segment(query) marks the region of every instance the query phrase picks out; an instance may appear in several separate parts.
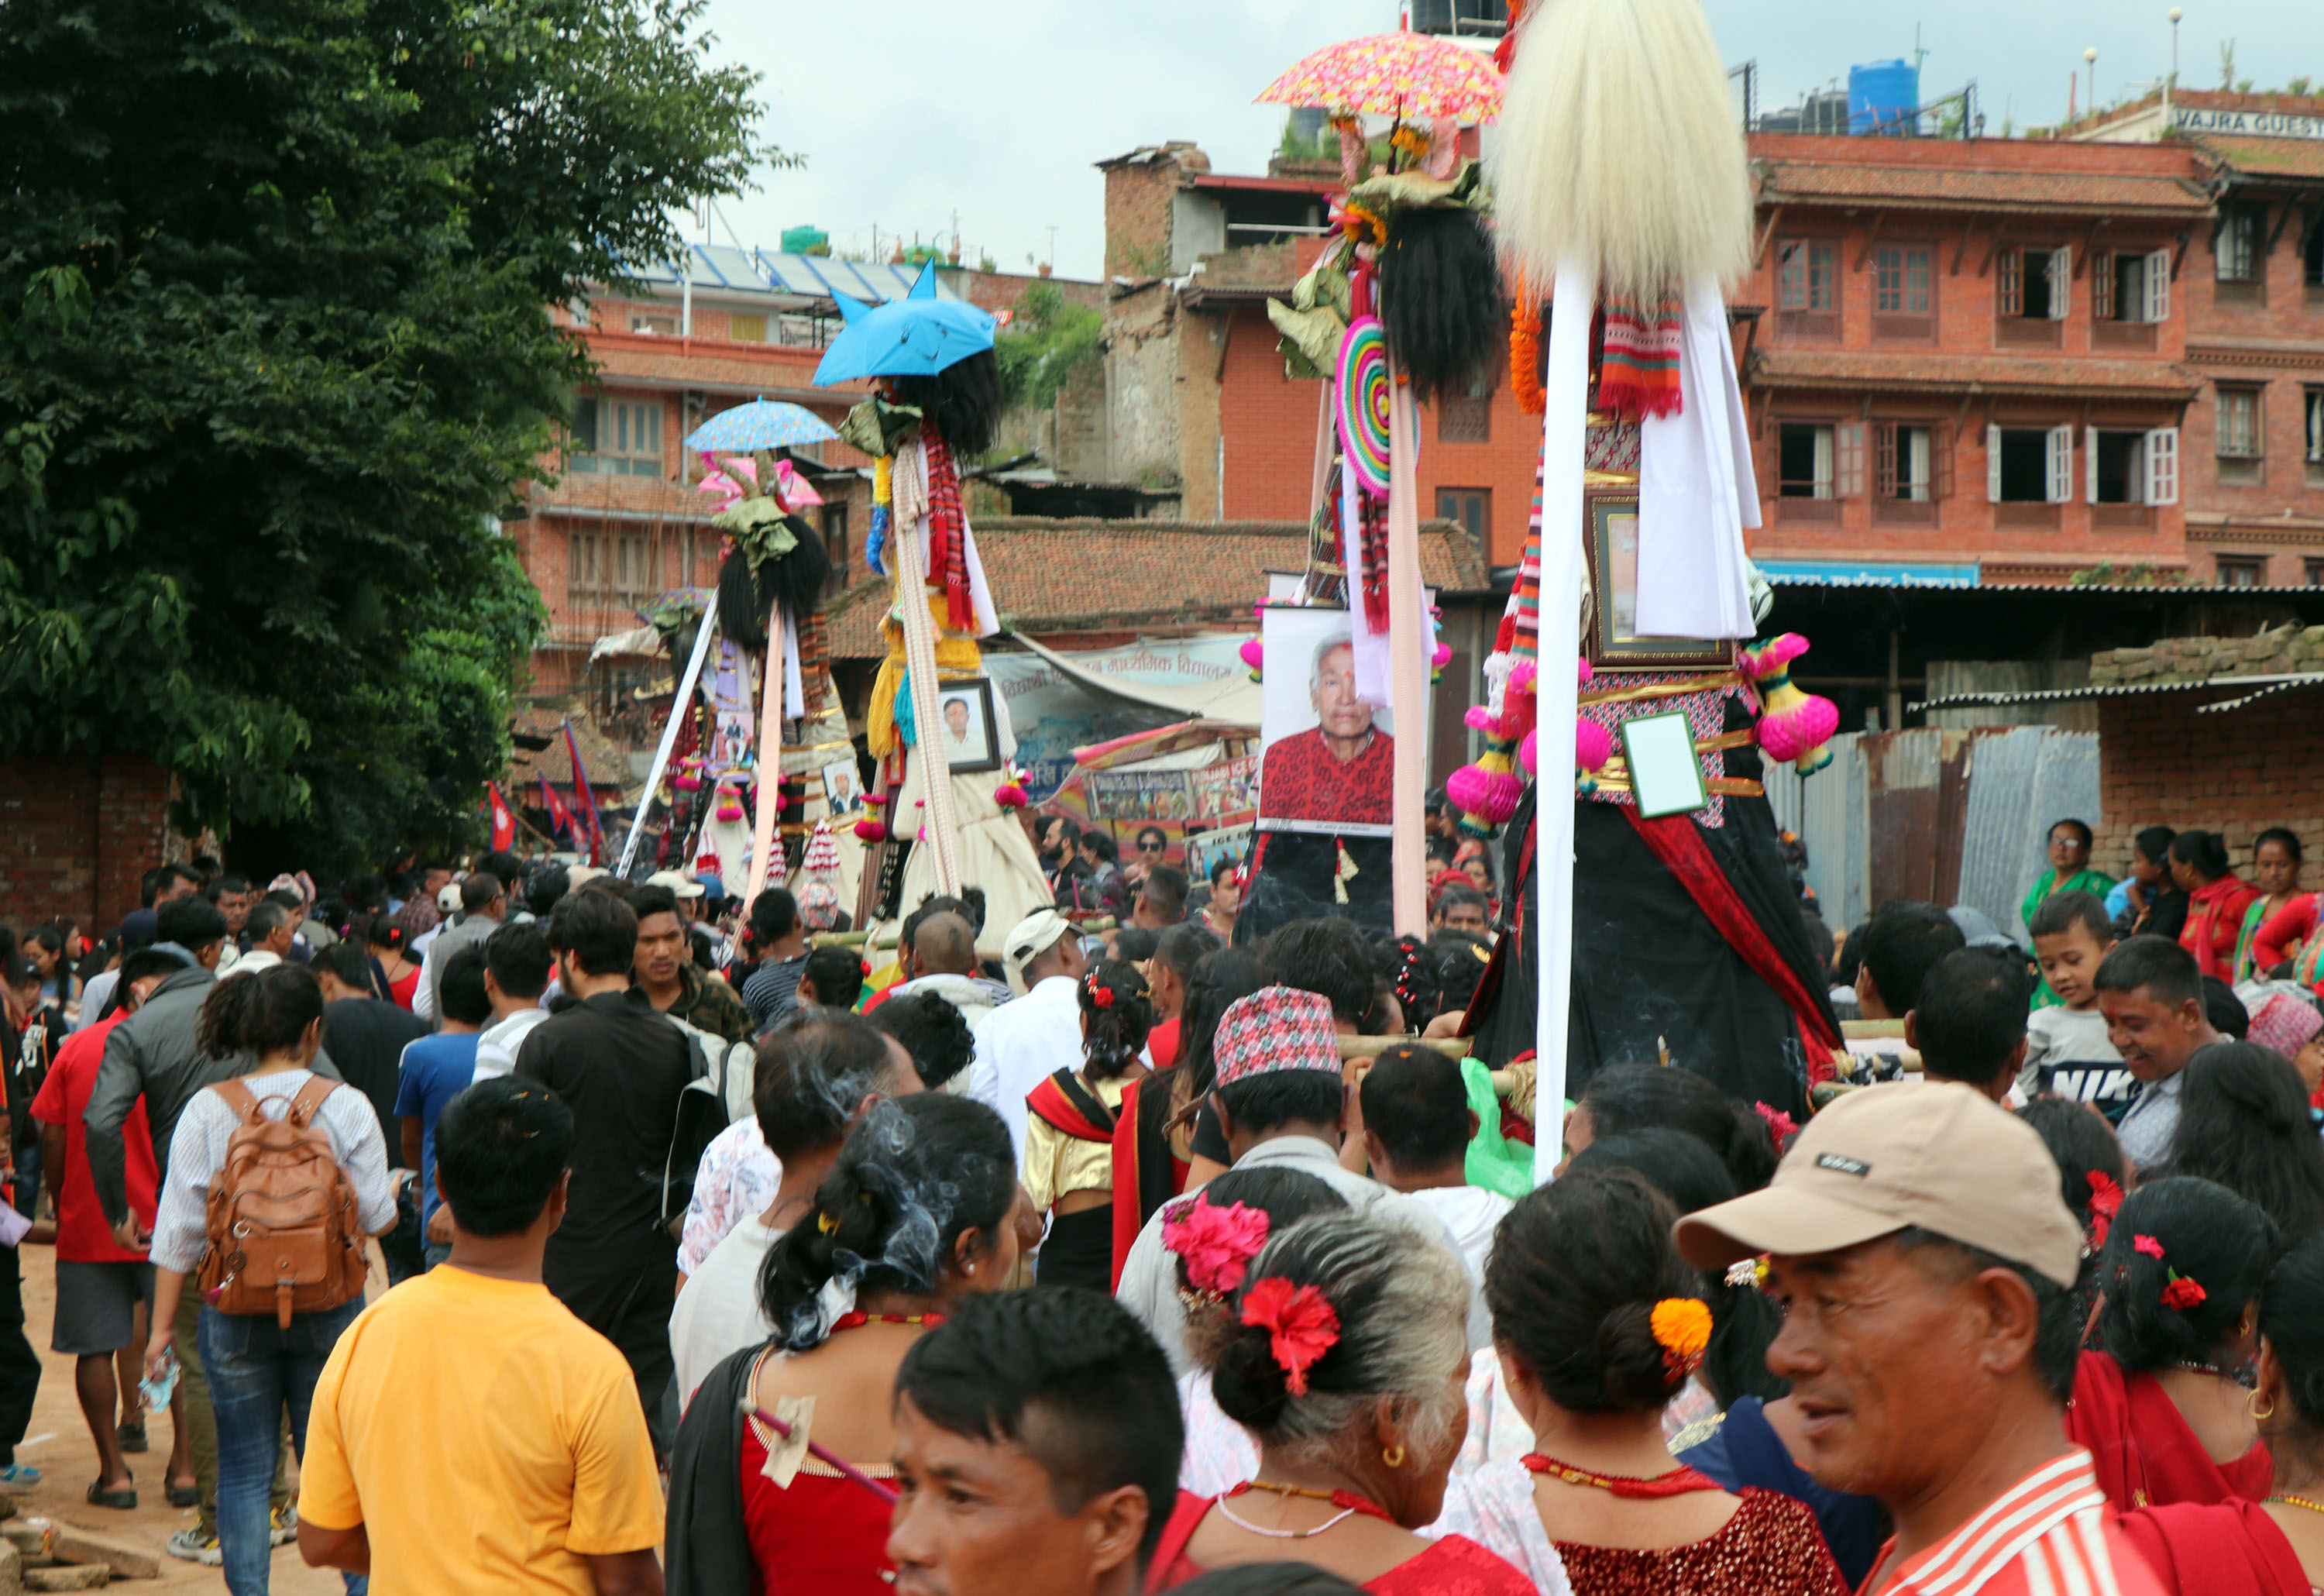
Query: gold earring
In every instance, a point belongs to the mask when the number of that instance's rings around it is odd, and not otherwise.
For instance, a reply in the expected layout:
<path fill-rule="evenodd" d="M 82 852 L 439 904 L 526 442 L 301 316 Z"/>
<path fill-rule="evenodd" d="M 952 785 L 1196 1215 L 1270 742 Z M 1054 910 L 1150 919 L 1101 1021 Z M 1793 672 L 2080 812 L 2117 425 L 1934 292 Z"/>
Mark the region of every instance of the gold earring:
<path fill-rule="evenodd" d="M 2274 1406 L 2271 1399 L 2264 1411 L 2256 1404 L 2263 1394 L 2255 1389 L 2246 1394 L 2246 1406 L 2247 1415 L 2256 1421 L 2263 1421 L 2273 1416 Z"/>
<path fill-rule="evenodd" d="M 1400 1468 L 1406 1460 L 1406 1449 L 1401 1443 L 1382 1451 L 1382 1460 L 1386 1466 L 1393 1470 Z"/>

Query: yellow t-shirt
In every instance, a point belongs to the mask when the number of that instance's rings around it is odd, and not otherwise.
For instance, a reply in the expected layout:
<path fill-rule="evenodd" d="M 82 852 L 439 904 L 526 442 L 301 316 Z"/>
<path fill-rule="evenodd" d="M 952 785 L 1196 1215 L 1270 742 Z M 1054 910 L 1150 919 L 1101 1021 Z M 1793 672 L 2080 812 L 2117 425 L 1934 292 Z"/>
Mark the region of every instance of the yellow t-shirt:
<path fill-rule="evenodd" d="M 665 1518 L 654 1456 L 630 1367 L 609 1342 L 582 1324 L 542 1286 L 495 1279 L 446 1265 L 396 1287 L 368 1307 L 340 1337 L 315 1389 L 298 1505 L 300 1518 L 326 1528 L 366 1527 L 376 1596 L 454 1591 L 567 1591 L 595 1596 L 586 1557 L 659 1547 Z"/>

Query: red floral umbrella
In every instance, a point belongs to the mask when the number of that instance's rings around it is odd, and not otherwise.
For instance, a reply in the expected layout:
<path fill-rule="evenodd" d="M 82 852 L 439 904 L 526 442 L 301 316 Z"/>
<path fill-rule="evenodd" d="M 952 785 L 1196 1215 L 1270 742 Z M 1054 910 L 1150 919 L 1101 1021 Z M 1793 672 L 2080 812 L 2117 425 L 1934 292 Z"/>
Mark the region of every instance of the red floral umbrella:
<path fill-rule="evenodd" d="M 1258 96 L 1258 102 L 1393 116 L 1407 122 L 1445 119 L 1474 124 L 1494 120 L 1501 106 L 1505 80 L 1489 55 L 1434 35 L 1395 32 L 1329 45 L 1302 60 Z"/>

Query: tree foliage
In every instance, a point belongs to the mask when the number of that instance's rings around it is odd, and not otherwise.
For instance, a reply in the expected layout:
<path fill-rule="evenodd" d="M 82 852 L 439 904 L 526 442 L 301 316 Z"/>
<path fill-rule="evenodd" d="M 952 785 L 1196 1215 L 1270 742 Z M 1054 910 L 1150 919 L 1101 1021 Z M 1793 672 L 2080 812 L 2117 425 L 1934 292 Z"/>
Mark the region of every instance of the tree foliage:
<path fill-rule="evenodd" d="M 675 254 L 671 208 L 742 185 L 753 164 L 752 72 L 707 63 L 696 0 L 7 0 L 0 14 L 0 750 L 145 752 L 179 773 L 187 824 L 231 825 L 241 862 L 353 868 L 401 845 L 443 845 L 468 835 L 482 782 L 505 762 L 512 686 L 544 616 L 496 523 L 587 373 L 585 351 L 547 312 L 635 263 Z"/>
<path fill-rule="evenodd" d="M 1098 359 L 1102 351 L 1102 317 L 1095 308 L 1069 302 L 1057 284 L 1037 281 L 1023 291 L 1013 310 L 1010 325 L 995 336 L 994 351 L 1001 373 L 1004 400 L 1009 405 L 1047 408 L 1055 402 L 1059 392 L 1080 369 Z"/>

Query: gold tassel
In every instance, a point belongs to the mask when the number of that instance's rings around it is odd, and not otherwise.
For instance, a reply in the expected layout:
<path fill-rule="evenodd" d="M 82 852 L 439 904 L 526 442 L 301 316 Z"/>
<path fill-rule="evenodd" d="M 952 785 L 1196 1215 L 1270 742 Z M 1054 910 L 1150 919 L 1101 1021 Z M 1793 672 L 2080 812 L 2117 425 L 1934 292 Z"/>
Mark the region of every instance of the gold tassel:
<path fill-rule="evenodd" d="M 1336 903 L 1346 904 L 1350 901 L 1346 883 L 1360 872 L 1345 849 L 1344 841 L 1334 839 L 1338 853 L 1338 863 L 1334 874 L 1334 896 Z"/>

